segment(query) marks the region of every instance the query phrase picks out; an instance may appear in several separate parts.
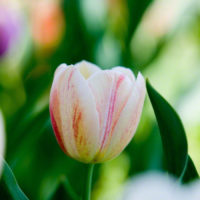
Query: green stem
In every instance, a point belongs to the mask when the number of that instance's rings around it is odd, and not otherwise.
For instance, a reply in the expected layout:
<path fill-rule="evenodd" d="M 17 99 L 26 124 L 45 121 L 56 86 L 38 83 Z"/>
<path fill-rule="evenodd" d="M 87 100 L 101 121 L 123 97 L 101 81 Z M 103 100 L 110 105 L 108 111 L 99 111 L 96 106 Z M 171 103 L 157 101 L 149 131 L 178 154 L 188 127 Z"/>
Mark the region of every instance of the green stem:
<path fill-rule="evenodd" d="M 86 180 L 85 187 L 83 193 L 83 200 L 90 200 L 91 191 L 92 179 L 93 172 L 94 166 L 94 164 L 89 164 L 87 165 L 86 174 Z"/>

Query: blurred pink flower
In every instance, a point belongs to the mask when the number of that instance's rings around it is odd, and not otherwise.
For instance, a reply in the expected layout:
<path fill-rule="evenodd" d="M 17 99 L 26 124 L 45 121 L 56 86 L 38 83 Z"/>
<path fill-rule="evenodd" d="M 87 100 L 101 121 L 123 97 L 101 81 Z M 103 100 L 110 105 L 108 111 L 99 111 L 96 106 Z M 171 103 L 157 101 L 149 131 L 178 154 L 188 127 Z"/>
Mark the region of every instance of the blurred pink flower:
<path fill-rule="evenodd" d="M 56 47 L 60 41 L 62 37 L 64 31 L 65 25 L 64 16 L 60 6 L 58 2 L 56 1 L 36 1 L 32 3 L 31 19 L 32 17 L 32 26 L 33 38 L 36 45 L 40 48 L 47 50 L 51 50 L 51 49 Z"/>
<path fill-rule="evenodd" d="M 131 70 L 123 67 L 115 67 L 111 70 L 102 70 L 97 66 L 91 63 L 84 61 L 68 66 L 65 64 L 60 65 L 56 70 L 50 96 L 50 112 L 53 128 L 58 141 L 64 152 L 73 158 L 82 162 L 91 163 L 103 162 L 111 159 L 115 157 L 123 150 L 133 137 L 140 119 L 144 101 L 145 93 L 145 84 L 143 76 L 139 73 L 136 80 L 135 77 Z"/>

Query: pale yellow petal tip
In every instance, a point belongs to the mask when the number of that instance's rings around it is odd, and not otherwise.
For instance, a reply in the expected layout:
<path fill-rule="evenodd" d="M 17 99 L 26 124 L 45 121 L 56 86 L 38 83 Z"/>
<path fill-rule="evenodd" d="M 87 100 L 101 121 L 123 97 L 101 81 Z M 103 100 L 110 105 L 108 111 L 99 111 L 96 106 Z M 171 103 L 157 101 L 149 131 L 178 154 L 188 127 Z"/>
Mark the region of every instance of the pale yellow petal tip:
<path fill-rule="evenodd" d="M 93 74 L 101 70 L 98 66 L 94 64 L 84 60 L 82 61 L 81 61 L 75 64 L 75 66 L 80 72 L 85 79 L 87 79 Z"/>
<path fill-rule="evenodd" d="M 97 65 L 88 61 L 84 60 L 81 61 L 76 63 L 75 66 L 79 67 L 80 66 L 85 66 L 85 67 L 89 66 L 94 67 L 100 69 Z"/>

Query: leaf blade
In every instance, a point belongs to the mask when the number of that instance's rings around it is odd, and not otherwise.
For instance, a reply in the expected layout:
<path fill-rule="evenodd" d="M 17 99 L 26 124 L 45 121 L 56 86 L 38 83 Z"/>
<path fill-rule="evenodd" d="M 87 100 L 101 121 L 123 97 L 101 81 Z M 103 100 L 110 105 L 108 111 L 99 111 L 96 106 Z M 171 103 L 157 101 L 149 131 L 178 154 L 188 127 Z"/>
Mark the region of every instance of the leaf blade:
<path fill-rule="evenodd" d="M 180 177 L 183 172 L 184 169 L 187 161 L 188 149 L 186 135 L 181 121 L 178 115 L 171 105 L 155 90 L 147 80 L 146 83 L 147 91 L 153 108 L 155 113 L 159 128 L 163 145 L 164 152 L 168 171 L 172 174 L 178 177 Z"/>
<path fill-rule="evenodd" d="M 2 177 L 6 187 L 11 196 L 12 196 L 13 200 L 29 200 L 27 196 L 24 193 L 19 186 L 15 177 L 12 171 L 12 170 L 6 161 L 2 158 L 0 158 L 1 159 L 3 159 L 3 163 L 4 165 Z"/>
<path fill-rule="evenodd" d="M 182 178 L 181 176 L 181 181 L 184 183 L 189 183 L 189 182 L 199 178 L 199 176 L 195 166 L 190 156 L 188 154 L 188 159 L 187 164 L 183 173 Z"/>

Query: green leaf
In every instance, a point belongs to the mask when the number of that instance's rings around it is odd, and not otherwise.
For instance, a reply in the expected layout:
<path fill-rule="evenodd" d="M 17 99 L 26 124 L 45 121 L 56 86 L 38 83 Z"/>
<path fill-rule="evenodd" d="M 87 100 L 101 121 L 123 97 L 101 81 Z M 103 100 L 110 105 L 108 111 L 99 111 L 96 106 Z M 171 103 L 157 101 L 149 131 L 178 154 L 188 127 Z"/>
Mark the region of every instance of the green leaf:
<path fill-rule="evenodd" d="M 187 183 L 194 180 L 199 178 L 199 176 L 194 164 L 190 156 L 188 155 L 187 165 L 186 166 L 181 179 L 182 179 L 182 182 Z"/>
<path fill-rule="evenodd" d="M 133 60 L 130 45 L 131 47 L 131 41 L 136 31 L 138 26 L 140 23 L 145 12 L 149 6 L 154 0 L 125 0 L 127 7 L 127 12 L 128 18 L 126 22 L 127 24 L 127 31 L 126 36 L 124 39 L 125 44 L 126 48 L 121 47 L 123 52 L 122 55 L 123 65 L 128 66 L 132 65 Z"/>
<path fill-rule="evenodd" d="M 160 131 L 166 163 L 168 172 L 178 177 L 180 177 L 185 167 L 187 160 L 188 151 L 186 135 L 181 121 L 177 113 L 164 98 L 152 87 L 148 81 L 147 80 L 146 85 L 148 94 L 155 113 Z"/>
<path fill-rule="evenodd" d="M 62 177 L 62 184 L 64 187 L 66 191 L 73 200 L 80 200 L 80 198 L 73 189 L 69 181 L 66 177 Z"/>
<path fill-rule="evenodd" d="M 19 186 L 15 177 L 11 169 L 6 161 L 2 158 L 0 159 L 3 159 L 4 169 L 3 168 L 3 173 L 2 177 L 6 187 L 8 191 L 13 199 L 14 200 L 28 200 L 28 198 L 23 192 Z"/>
<path fill-rule="evenodd" d="M 69 182 L 69 181 L 66 176 L 62 175 L 59 180 L 58 183 L 56 190 L 50 195 L 48 199 L 50 200 L 59 199 L 63 198 L 73 200 L 79 200 L 81 199 L 74 190 Z"/>
<path fill-rule="evenodd" d="M 132 37 L 136 30 L 136 29 L 142 18 L 149 5 L 154 1 L 152 0 L 126 0 L 127 4 L 128 11 L 129 17 L 128 26 L 127 43 L 129 43 Z"/>

